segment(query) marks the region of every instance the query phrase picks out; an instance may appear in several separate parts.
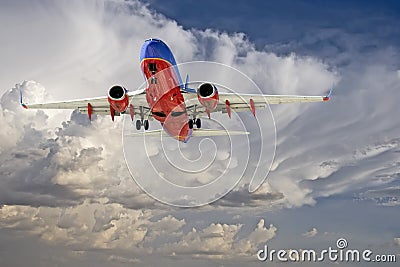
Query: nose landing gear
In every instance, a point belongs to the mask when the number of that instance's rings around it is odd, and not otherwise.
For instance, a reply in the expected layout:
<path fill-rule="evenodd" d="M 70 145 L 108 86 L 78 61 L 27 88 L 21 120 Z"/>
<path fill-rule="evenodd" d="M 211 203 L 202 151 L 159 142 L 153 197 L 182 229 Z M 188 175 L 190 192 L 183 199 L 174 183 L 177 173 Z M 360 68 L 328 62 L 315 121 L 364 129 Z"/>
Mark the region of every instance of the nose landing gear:
<path fill-rule="evenodd" d="M 149 121 L 147 120 L 137 120 L 136 123 L 136 129 L 139 130 L 140 130 L 142 126 L 143 126 L 145 130 L 148 130 L 149 128 Z"/>

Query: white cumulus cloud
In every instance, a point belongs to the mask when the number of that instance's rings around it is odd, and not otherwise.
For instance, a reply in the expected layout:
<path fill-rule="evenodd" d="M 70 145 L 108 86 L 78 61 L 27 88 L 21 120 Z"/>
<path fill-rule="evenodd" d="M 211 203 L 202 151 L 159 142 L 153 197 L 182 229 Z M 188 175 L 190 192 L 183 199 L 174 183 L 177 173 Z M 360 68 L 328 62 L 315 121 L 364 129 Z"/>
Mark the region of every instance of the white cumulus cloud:
<path fill-rule="evenodd" d="M 304 233 L 301 235 L 307 238 L 311 238 L 316 236 L 318 233 L 318 232 L 317 228 L 313 227 L 311 230 Z"/>

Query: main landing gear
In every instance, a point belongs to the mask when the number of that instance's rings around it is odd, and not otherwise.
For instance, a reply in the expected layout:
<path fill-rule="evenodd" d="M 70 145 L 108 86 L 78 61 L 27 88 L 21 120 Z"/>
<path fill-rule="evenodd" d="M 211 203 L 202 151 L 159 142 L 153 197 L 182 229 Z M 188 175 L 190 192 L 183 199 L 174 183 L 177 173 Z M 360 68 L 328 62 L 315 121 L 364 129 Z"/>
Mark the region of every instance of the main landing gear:
<path fill-rule="evenodd" d="M 201 128 L 201 120 L 200 119 L 196 119 L 196 126 L 197 128 Z"/>
<path fill-rule="evenodd" d="M 148 130 L 149 128 L 149 121 L 144 119 L 144 111 L 142 106 L 140 106 L 139 109 L 141 119 L 136 121 L 136 129 L 139 130 L 140 130 L 142 126 L 143 126 L 145 130 Z"/>
<path fill-rule="evenodd" d="M 139 130 L 140 130 L 143 125 L 144 127 L 144 129 L 147 130 L 149 129 L 149 121 L 147 120 L 137 120 L 136 123 L 136 129 Z"/>
<path fill-rule="evenodd" d="M 188 121 L 189 128 L 192 129 L 195 124 L 198 129 L 202 128 L 201 127 L 201 121 L 198 117 L 197 119 L 192 119 Z"/>

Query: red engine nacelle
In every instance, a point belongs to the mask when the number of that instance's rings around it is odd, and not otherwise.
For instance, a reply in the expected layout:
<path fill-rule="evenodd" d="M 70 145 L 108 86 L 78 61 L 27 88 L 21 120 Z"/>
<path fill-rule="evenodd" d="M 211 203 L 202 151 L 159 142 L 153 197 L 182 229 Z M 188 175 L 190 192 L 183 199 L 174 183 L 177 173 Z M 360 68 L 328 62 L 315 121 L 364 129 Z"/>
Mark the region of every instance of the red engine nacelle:
<path fill-rule="evenodd" d="M 217 88 L 212 84 L 208 83 L 203 83 L 198 87 L 197 92 L 199 102 L 206 108 L 207 112 L 208 113 L 216 108 L 217 105 L 219 101 L 219 97 Z"/>
<path fill-rule="evenodd" d="M 124 112 L 127 108 L 129 104 L 129 97 L 127 93 L 127 91 L 124 87 L 117 85 L 115 85 L 109 89 L 108 96 L 108 101 L 113 109 L 118 112 Z"/>

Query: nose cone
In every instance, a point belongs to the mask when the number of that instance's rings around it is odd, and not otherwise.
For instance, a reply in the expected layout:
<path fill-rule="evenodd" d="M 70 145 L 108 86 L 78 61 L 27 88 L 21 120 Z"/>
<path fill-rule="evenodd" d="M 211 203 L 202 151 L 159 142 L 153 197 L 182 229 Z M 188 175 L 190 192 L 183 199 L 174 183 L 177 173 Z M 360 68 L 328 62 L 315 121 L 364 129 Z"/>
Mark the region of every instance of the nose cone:
<path fill-rule="evenodd" d="M 179 141 L 186 143 L 188 141 L 192 134 L 192 129 L 189 128 L 188 123 L 187 123 L 180 129 L 166 126 L 165 129 L 169 134 L 169 135 L 173 137 Z"/>
<path fill-rule="evenodd" d="M 167 45 L 161 40 L 159 39 L 152 38 L 146 40 L 142 47 L 140 55 L 140 61 L 142 61 L 147 58 L 159 58 L 167 61 L 172 65 L 176 65 L 176 62 L 171 51 Z"/>
<path fill-rule="evenodd" d="M 168 116 L 163 124 L 164 129 L 169 135 L 178 140 L 183 142 L 187 142 L 191 136 L 192 134 L 192 129 L 190 129 L 188 123 L 188 119 L 186 115 L 176 117 L 172 116 Z"/>

